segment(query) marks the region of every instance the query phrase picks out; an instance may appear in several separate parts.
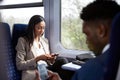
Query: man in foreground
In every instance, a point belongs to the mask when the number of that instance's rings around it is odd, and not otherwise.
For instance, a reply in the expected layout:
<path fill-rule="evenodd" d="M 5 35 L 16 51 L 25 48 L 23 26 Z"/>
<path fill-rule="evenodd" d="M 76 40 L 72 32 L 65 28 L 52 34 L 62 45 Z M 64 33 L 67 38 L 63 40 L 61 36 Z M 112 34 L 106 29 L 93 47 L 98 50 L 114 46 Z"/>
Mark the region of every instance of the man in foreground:
<path fill-rule="evenodd" d="M 106 70 L 105 67 L 107 63 L 107 57 L 109 54 L 109 45 L 110 47 L 109 41 L 111 26 L 112 21 L 115 15 L 120 11 L 120 7 L 116 2 L 111 0 L 112 1 L 106 0 L 107 1 L 103 0 L 97 0 L 89 4 L 85 7 L 83 9 L 80 15 L 80 17 L 83 21 L 83 33 L 85 33 L 86 37 L 86 43 L 87 43 L 90 50 L 94 52 L 97 57 L 86 62 L 87 63 L 83 65 L 82 68 L 77 71 L 76 72 L 72 78 L 72 80 L 104 80 L 103 78 L 105 70 Z"/>

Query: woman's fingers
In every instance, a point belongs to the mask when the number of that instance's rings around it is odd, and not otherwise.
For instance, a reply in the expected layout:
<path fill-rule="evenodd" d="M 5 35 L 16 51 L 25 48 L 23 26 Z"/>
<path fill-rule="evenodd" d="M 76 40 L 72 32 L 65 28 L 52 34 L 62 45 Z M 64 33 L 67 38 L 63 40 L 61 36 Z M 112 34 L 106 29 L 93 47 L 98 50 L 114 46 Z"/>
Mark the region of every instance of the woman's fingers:
<path fill-rule="evenodd" d="M 37 80 L 41 80 L 39 74 L 40 74 L 37 69 L 36 71 L 35 69 L 36 79 Z"/>

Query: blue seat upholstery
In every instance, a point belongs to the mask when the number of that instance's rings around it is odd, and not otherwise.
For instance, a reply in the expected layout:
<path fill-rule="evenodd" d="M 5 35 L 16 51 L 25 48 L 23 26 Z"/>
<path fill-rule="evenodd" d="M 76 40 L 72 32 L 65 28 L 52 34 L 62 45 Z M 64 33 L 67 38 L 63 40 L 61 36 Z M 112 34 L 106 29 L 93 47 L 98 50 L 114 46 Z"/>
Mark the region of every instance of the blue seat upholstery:
<path fill-rule="evenodd" d="M 104 80 L 115 80 L 118 68 L 120 57 L 120 35 L 119 37 L 120 33 L 120 13 L 118 13 L 113 20 L 112 25 L 110 39 L 110 48 L 108 60 L 108 64 L 106 68 L 107 69 L 105 75 Z"/>
<path fill-rule="evenodd" d="M 19 37 L 24 35 L 26 30 L 27 25 L 25 24 L 14 24 L 13 27 L 12 38 L 12 42 L 14 54 L 13 53 L 14 64 L 16 60 L 15 61 L 16 56 L 16 52 L 15 48 L 17 44 L 18 40 Z M 19 79 L 20 80 L 22 79 L 20 79 L 21 77 L 21 71 L 18 71 Z M 17 69 L 17 68 L 16 67 L 16 69 Z"/>
<path fill-rule="evenodd" d="M 14 24 L 13 26 L 12 39 L 13 46 L 15 49 L 16 43 L 17 45 L 18 39 L 19 37 L 24 35 L 26 30 L 27 26 L 26 24 Z"/>
<path fill-rule="evenodd" d="M 18 76 L 14 61 L 13 60 L 13 49 L 11 41 L 11 37 L 10 28 L 8 24 L 6 23 L 2 23 L 1 21 L 0 26 L 0 65 L 1 63 L 0 68 L 0 80 L 19 80 L 19 76 Z"/>

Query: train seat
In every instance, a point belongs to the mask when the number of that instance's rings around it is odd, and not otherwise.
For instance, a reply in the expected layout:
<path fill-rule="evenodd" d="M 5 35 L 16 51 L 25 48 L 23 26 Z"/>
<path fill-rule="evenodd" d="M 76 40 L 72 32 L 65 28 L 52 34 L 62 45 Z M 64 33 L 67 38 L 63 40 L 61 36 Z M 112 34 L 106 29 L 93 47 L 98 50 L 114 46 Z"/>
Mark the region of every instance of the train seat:
<path fill-rule="evenodd" d="M 14 24 L 13 26 L 12 39 L 13 47 L 15 48 L 17 44 L 18 40 L 19 37 L 24 35 L 25 33 L 26 27 L 27 29 L 27 24 L 23 24 L 17 23 L 19 24 Z"/>
<path fill-rule="evenodd" d="M 15 64 L 16 59 L 15 61 L 16 56 L 16 52 L 15 48 L 17 44 L 18 40 L 19 37 L 24 35 L 25 33 L 25 32 L 27 25 L 26 24 L 22 24 L 18 23 L 20 24 L 15 24 L 13 25 L 12 36 L 12 42 L 14 54 L 13 56 L 14 62 Z M 19 80 L 21 80 L 21 71 L 18 71 L 19 76 L 20 76 Z M 16 69 L 17 69 L 17 68 L 16 67 Z"/>
<path fill-rule="evenodd" d="M 108 64 L 106 70 L 107 68 L 105 75 L 104 80 L 115 80 L 115 79 L 117 75 L 117 80 L 120 80 L 120 76 L 119 78 L 120 74 L 119 75 L 120 72 L 118 70 L 120 69 L 120 68 L 118 69 L 120 58 L 120 35 L 119 37 L 120 31 L 120 11 L 115 17 L 113 20 L 112 25 L 110 39 L 110 49 L 108 59 Z M 117 73 L 118 72 L 118 75 Z"/>
<path fill-rule="evenodd" d="M 20 76 L 18 75 L 17 70 L 15 66 L 15 63 L 13 57 L 13 52 L 14 54 L 12 44 L 11 42 L 12 38 L 11 37 L 10 28 L 8 24 L 6 23 L 0 22 L 0 65 L 1 63 L 0 70 L 0 80 L 20 80 Z"/>

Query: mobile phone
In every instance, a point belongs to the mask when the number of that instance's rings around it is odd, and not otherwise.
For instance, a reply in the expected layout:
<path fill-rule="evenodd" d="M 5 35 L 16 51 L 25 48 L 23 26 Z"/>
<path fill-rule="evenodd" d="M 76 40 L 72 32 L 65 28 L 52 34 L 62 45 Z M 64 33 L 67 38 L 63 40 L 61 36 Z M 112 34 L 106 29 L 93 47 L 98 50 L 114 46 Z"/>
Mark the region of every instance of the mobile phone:
<path fill-rule="evenodd" d="M 58 56 L 60 54 L 54 53 L 56 54 L 52 54 L 52 56 Z"/>
<path fill-rule="evenodd" d="M 40 76 L 41 80 L 48 80 L 48 76 L 49 78 L 48 74 L 47 69 L 45 65 L 46 64 L 38 64 L 37 67 L 40 74 Z"/>
<path fill-rule="evenodd" d="M 58 56 L 60 54 L 56 53 L 55 52 L 54 56 Z"/>

